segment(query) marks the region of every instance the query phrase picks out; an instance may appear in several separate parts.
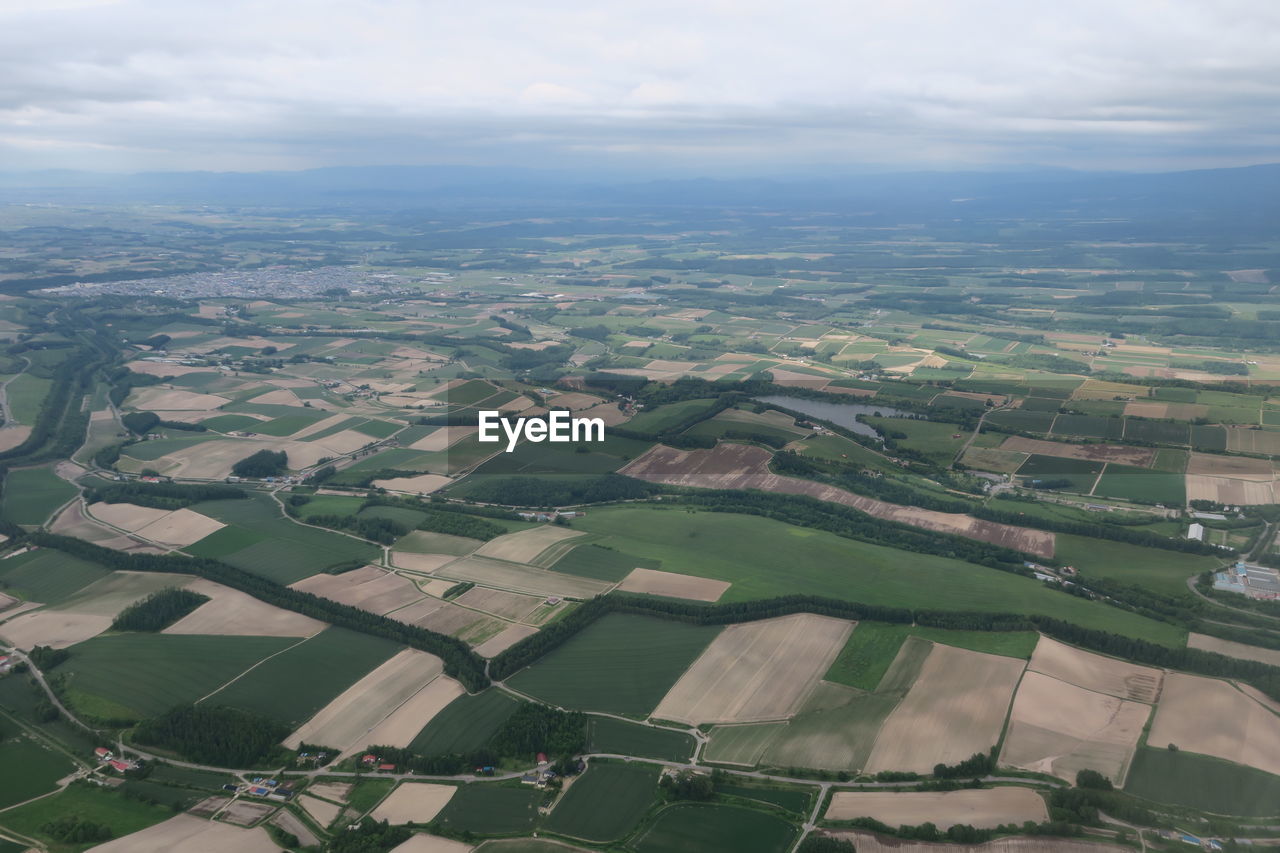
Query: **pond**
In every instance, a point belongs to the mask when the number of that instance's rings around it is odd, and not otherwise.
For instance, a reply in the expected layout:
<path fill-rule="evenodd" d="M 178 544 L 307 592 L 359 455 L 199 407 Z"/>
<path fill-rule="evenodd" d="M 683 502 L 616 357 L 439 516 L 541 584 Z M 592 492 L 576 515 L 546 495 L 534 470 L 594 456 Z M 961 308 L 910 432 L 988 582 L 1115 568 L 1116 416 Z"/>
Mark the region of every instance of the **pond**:
<path fill-rule="evenodd" d="M 758 402 L 779 406 L 836 424 L 860 435 L 879 438 L 879 434 L 871 427 L 856 420 L 858 415 L 881 415 L 887 417 L 908 417 L 914 414 L 888 406 L 857 403 L 837 403 L 783 395 L 770 395 L 753 398 Z"/>

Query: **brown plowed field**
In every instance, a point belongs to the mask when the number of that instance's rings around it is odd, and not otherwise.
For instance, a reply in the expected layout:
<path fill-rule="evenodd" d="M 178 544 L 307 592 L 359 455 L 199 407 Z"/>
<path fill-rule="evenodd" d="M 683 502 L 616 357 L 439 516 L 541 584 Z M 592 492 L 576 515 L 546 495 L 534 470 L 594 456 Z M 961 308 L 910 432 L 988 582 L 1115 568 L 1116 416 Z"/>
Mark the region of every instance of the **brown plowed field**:
<path fill-rule="evenodd" d="M 977 519 L 963 514 L 946 513 L 889 503 L 811 481 L 774 474 L 767 467 L 772 454 L 765 449 L 749 445 L 722 443 L 710 450 L 681 451 L 659 444 L 623 468 L 620 473 L 650 482 L 714 489 L 755 489 L 769 492 L 804 495 L 852 507 L 875 517 L 912 526 L 987 542 L 1048 558 L 1053 556 L 1055 539 L 1052 533 Z"/>
<path fill-rule="evenodd" d="M 1073 444 L 1035 439 L 1018 436 L 1009 436 L 1001 446 L 1001 450 L 1022 452 L 1064 458 L 1110 462 L 1142 467 L 1149 467 L 1155 459 L 1154 449 L 1102 444 Z"/>

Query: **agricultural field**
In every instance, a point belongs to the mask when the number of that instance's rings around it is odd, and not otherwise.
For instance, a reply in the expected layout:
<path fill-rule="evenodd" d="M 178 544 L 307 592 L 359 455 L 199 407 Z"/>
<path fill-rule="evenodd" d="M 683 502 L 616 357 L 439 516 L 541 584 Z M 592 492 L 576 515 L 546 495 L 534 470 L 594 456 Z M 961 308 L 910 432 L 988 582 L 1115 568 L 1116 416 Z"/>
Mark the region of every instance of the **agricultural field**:
<path fill-rule="evenodd" d="M 1160 695 L 1164 674 L 1160 669 L 1136 665 L 1119 659 L 1107 657 L 1078 649 L 1047 637 L 1041 637 L 1031 658 L 1029 669 L 1094 692 L 1125 699 L 1153 704 Z"/>
<path fill-rule="evenodd" d="M 1280 777 L 1249 767 L 1202 755 L 1147 747 L 1137 751 L 1125 787 L 1126 791 L 1147 800 L 1205 810 L 1212 813 L 1257 818 L 1278 816 L 1280 808 Z"/>
<path fill-rule="evenodd" d="M 426 824 L 433 820 L 448 803 L 457 790 L 454 786 L 425 783 L 405 782 L 396 787 L 393 792 L 380 802 L 370 815 L 375 820 L 384 820 L 393 825 L 409 823 Z"/>
<path fill-rule="evenodd" d="M 683 673 L 719 633 L 720 628 L 696 626 L 636 615 L 609 614 L 594 623 L 527 669 L 507 679 L 511 686 L 538 699 L 568 708 L 609 712 L 643 717 L 651 713 Z"/>
<path fill-rule="evenodd" d="M 462 695 L 452 701 L 426 723 L 408 745 L 422 755 L 463 754 L 479 749 L 517 710 L 518 700 L 504 692 L 492 688 L 476 694 Z"/>
<path fill-rule="evenodd" d="M 1171 744 L 1179 750 L 1218 758 L 1280 776 L 1280 716 L 1226 681 L 1179 673 L 1168 673 L 1147 742 L 1151 747 L 1166 748 Z"/>
<path fill-rule="evenodd" d="M 1012 696 L 1024 668 L 1023 661 L 938 645 L 934 645 L 920 670 L 920 674 L 905 697 L 885 720 L 867 762 L 867 771 L 873 773 L 887 770 L 929 773 L 937 763 L 955 764 L 979 753 L 984 753 L 998 743 Z"/>
<path fill-rule="evenodd" d="M 19 468 L 8 472 L 5 479 L 4 497 L 0 504 L 0 518 L 10 523 L 22 525 L 42 525 L 60 507 L 76 496 L 77 492 L 75 486 L 55 474 L 51 466 L 35 468 Z"/>
<path fill-rule="evenodd" d="M 1030 658 L 1039 638 L 1034 632 L 992 632 L 947 630 L 897 623 L 864 622 L 859 623 L 823 678 L 828 681 L 870 691 L 875 690 L 909 635 L 939 643 L 982 652 L 1026 659 Z"/>
<path fill-rule="evenodd" d="M 1049 818 L 1044 798 L 1030 788 L 1012 787 L 999 787 L 983 790 L 966 790 L 936 793 L 849 791 L 835 791 L 824 815 L 826 820 L 848 820 L 867 816 L 890 826 L 910 825 L 924 814 L 943 831 L 958 823 L 979 828 L 992 828 L 1005 824 L 1020 825 L 1028 821 L 1040 823 Z"/>
<path fill-rule="evenodd" d="M 625 836 L 639 821 L 655 801 L 659 771 L 657 765 L 602 762 L 594 760 L 585 773 L 574 781 L 558 802 L 545 823 L 547 829 L 558 834 L 597 843 L 617 840 Z"/>
<path fill-rule="evenodd" d="M 26 600 L 50 604 L 59 604 L 93 582 L 107 576 L 111 572 L 101 565 L 52 550 L 28 551 L 0 560 L 0 579 L 7 594 L 17 595 Z"/>
<path fill-rule="evenodd" d="M 528 786 L 487 784 L 461 785 L 437 818 L 441 825 L 451 830 L 462 832 L 470 831 L 491 834 L 522 833 L 531 829 L 538 816 L 537 810 L 542 798 L 542 792 Z"/>
<path fill-rule="evenodd" d="M 178 815 L 158 824 L 93 848 L 101 853 L 167 853 L 174 850 L 192 851 L 192 853 L 216 853 L 223 850 L 235 850 L 239 853 L 274 853 L 279 849 L 263 827 L 243 828 L 218 821 L 205 820 L 187 815 Z"/>
<path fill-rule="evenodd" d="M 762 812 L 731 806 L 711 804 L 676 804 L 664 808 L 632 844 L 639 853 L 787 853 L 798 832 L 795 827 L 778 817 Z"/>
<path fill-rule="evenodd" d="M 724 629 L 670 690 L 654 711 L 655 718 L 692 724 L 760 722 L 788 718 L 799 709 L 845 643 L 854 625 L 848 622 L 804 613 L 785 617 L 730 626 Z"/>
<path fill-rule="evenodd" d="M 692 756 L 696 743 L 692 735 L 680 731 L 626 722 L 613 717 L 590 715 L 587 721 L 587 752 L 625 755 L 669 761 L 686 761 Z"/>
<path fill-rule="evenodd" d="M 11 724 L 7 718 L 0 716 L 0 760 L 6 768 L 22 768 L 22 772 L 6 773 L 0 780 L 0 810 L 56 790 L 58 781 L 77 769 L 69 757 Z"/>
<path fill-rule="evenodd" d="M 0 814 L 0 826 L 47 843 L 57 843 L 41 828 L 58 818 L 68 816 L 109 827 L 113 838 L 119 839 L 172 818 L 174 813 L 168 808 L 128 798 L 109 789 L 82 782 L 69 786 L 58 794 L 42 798 Z"/>

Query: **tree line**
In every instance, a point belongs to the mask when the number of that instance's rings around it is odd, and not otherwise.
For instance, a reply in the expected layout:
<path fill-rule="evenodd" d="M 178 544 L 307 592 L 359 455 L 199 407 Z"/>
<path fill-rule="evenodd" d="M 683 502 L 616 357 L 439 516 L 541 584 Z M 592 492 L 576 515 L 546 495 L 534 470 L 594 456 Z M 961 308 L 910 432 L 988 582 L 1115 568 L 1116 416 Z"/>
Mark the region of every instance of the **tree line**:
<path fill-rule="evenodd" d="M 219 484 L 183 484 L 167 482 L 149 483 L 138 481 L 104 483 L 86 489 L 85 498 L 87 502 L 126 503 L 162 509 L 176 509 L 207 501 L 239 499 L 247 498 L 247 492 L 235 486 Z"/>

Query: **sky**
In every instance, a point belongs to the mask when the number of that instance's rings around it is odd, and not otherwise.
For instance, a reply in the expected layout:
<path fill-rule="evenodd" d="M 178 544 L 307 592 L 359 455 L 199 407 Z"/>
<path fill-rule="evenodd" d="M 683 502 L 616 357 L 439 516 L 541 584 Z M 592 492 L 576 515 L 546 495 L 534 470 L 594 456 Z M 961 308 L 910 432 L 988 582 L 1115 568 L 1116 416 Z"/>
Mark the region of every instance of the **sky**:
<path fill-rule="evenodd" d="M 1251 0 L 700 0 L 426 2 L 421 0 L 0 0 L 0 172 L 35 169 L 248 171 L 345 165 L 456 164 L 658 174 L 784 174 L 840 170 L 1001 169 L 1037 166 L 1154 171 L 1274 162 L 1280 149 L 1280 3 Z"/>

